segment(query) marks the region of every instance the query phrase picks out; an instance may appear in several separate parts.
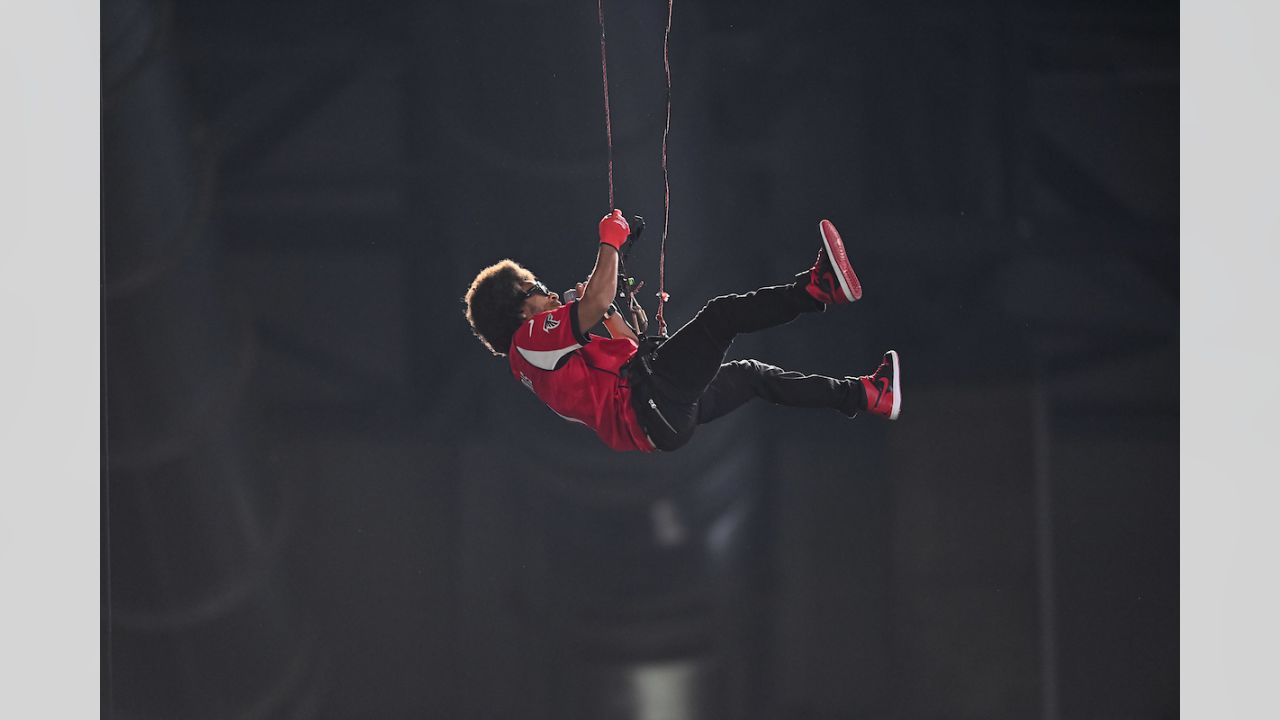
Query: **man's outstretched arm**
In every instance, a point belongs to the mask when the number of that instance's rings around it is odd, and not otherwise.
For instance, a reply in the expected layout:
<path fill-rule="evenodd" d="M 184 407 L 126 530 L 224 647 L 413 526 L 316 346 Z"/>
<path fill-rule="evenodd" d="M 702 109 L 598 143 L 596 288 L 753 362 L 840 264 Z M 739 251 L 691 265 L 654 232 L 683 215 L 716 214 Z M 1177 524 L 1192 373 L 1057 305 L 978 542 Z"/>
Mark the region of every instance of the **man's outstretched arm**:
<path fill-rule="evenodd" d="M 606 310 L 612 302 L 617 292 L 618 250 L 626 240 L 630 232 L 628 224 L 621 211 L 616 209 L 601 220 L 599 226 L 600 243 L 596 263 L 580 301 L 575 305 L 574 310 L 577 314 L 578 327 L 584 331 L 600 322 Z"/>

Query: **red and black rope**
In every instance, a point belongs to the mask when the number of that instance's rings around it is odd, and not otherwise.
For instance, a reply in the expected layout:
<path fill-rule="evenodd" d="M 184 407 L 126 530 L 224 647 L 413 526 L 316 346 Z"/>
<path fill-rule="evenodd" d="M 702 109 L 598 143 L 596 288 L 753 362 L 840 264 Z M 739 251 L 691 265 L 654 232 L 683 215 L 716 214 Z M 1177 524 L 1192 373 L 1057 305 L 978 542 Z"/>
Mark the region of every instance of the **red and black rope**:
<path fill-rule="evenodd" d="M 613 153 L 607 63 L 606 41 L 603 0 L 597 0 L 598 19 L 600 32 L 600 46 L 605 124 L 607 141 L 609 210 L 614 209 L 613 158 Z"/>
<path fill-rule="evenodd" d="M 668 164 L 668 141 L 670 130 L 672 99 L 672 89 L 669 50 L 673 11 L 673 0 L 667 0 L 668 10 L 664 34 L 663 60 L 666 85 L 665 99 L 666 103 L 665 123 L 662 138 L 661 161 L 664 186 L 664 221 L 659 253 L 659 282 L 657 318 L 660 334 L 666 337 L 667 329 L 664 314 L 664 304 L 670 298 L 665 289 L 665 248 L 669 234 L 670 202 L 670 190 Z M 597 0 L 597 12 L 600 34 L 600 46 L 605 123 L 607 146 L 607 168 L 609 203 L 609 209 L 615 208 L 615 200 L 613 176 L 613 147 L 607 64 L 607 48 L 603 0 Z"/>
<path fill-rule="evenodd" d="M 664 223 L 659 255 L 659 280 L 658 307 L 656 315 L 660 335 L 667 336 L 667 329 L 664 314 L 664 305 L 669 296 L 665 291 L 665 247 L 668 236 L 670 208 L 670 189 L 668 171 L 668 140 L 671 119 L 672 89 L 669 55 L 669 41 L 671 29 L 673 9 L 673 0 L 668 0 L 668 11 L 664 37 L 663 59 L 666 83 L 666 115 L 662 141 L 661 161 L 664 183 Z"/>

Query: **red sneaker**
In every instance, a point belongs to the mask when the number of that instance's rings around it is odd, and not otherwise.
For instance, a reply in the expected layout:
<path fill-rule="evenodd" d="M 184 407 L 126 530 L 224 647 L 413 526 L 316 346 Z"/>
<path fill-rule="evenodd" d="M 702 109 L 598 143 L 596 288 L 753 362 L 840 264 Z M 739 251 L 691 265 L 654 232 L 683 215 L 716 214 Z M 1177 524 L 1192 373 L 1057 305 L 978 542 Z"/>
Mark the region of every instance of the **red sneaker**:
<path fill-rule="evenodd" d="M 871 376 L 862 376 L 855 378 L 860 381 L 865 393 L 868 412 L 885 417 L 889 420 L 896 420 L 900 414 L 901 402 L 899 363 L 897 353 L 891 350 L 886 353 L 878 369 Z"/>
<path fill-rule="evenodd" d="M 861 299 L 862 293 L 860 282 L 850 264 L 840 236 L 834 225 L 828 220 L 822 219 L 819 226 L 823 246 L 820 250 L 815 263 L 809 272 L 808 282 L 805 287 L 806 292 L 816 300 L 824 304 L 844 304 Z"/>

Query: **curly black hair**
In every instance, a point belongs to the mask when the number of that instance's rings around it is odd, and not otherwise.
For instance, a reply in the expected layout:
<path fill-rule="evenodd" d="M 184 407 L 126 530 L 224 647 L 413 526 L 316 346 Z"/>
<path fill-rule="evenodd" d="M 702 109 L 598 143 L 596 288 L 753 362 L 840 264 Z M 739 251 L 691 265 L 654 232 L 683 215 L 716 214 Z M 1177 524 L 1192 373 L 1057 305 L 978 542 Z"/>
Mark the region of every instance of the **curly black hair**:
<path fill-rule="evenodd" d="M 494 355 L 504 357 L 513 337 L 523 321 L 521 313 L 524 300 L 518 288 L 519 283 L 535 280 L 533 273 L 511 259 L 504 259 L 481 270 L 472 282 L 463 299 L 465 306 L 464 314 L 474 334 Z"/>

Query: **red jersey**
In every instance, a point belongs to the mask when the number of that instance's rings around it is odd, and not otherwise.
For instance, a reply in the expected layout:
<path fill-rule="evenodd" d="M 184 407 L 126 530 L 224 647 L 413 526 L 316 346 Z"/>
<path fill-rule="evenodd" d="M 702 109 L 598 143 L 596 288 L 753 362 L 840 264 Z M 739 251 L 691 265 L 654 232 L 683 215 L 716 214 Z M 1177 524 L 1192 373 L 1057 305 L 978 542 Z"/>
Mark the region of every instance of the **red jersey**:
<path fill-rule="evenodd" d="M 567 420 L 587 425 L 612 449 L 621 451 L 634 450 L 649 452 L 655 450 L 631 407 L 631 390 L 620 369 L 638 350 L 636 343 L 626 338 L 611 339 L 582 333 L 578 325 L 572 302 L 559 308 L 536 315 L 519 328 L 513 338 L 508 356 L 513 376 L 533 392 L 556 413 Z"/>

